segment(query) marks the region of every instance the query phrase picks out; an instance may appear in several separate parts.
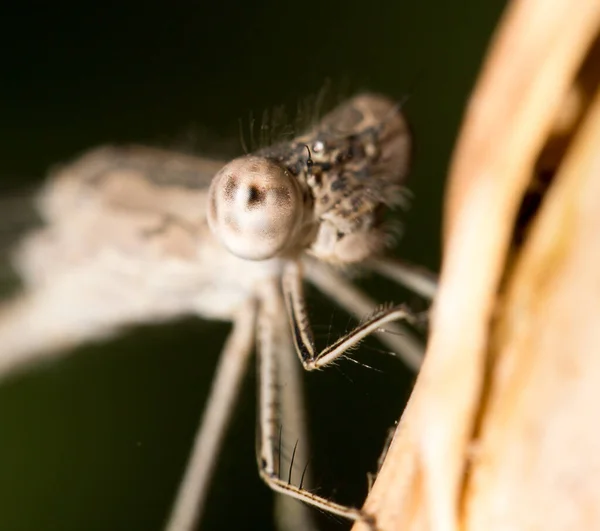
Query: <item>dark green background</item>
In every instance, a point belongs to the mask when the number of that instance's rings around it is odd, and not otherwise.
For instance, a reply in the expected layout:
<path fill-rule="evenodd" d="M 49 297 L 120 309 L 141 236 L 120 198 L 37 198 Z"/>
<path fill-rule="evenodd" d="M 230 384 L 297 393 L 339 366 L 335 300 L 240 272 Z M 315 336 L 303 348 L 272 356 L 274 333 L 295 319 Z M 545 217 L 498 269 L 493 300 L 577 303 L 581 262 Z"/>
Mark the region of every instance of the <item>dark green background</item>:
<path fill-rule="evenodd" d="M 99 143 L 131 141 L 217 152 L 223 143 L 237 147 L 239 118 L 283 102 L 292 106 L 299 98 L 316 93 L 328 77 L 335 86 L 381 91 L 397 98 L 412 93 L 405 109 L 414 127 L 417 149 L 410 185 L 415 197 L 398 254 L 437 271 L 439 262 L 441 203 L 448 162 L 467 96 L 504 2 L 499 0 L 351 2 L 306 3 L 264 0 L 244 3 L 127 2 L 120 5 L 92 2 L 3 5 L 0 11 L 0 172 L 3 188 L 21 187 L 40 180 L 48 167 Z M 131 331 L 114 341 L 79 349 L 75 355 L 2 384 L 0 388 L 0 530 L 158 530 L 170 506 L 228 325 L 189 320 L 175 325 Z M 366 489 L 365 473 L 373 469 L 387 429 L 399 415 L 414 378 L 399 363 L 371 350 L 368 343 L 359 358 L 383 372 L 368 371 L 351 363 L 308 377 L 314 430 L 312 466 L 325 494 L 359 505 Z M 271 493 L 258 479 L 254 455 L 254 375 L 250 375 L 222 456 L 202 529 L 271 529 Z M 344 331 L 348 318 L 311 290 L 312 318 L 321 342 L 331 322 L 335 333 Z M 369 281 L 362 284 L 381 300 L 404 300 L 405 293 L 383 282 Z M 323 528 L 346 529 L 348 524 L 323 516 Z"/>

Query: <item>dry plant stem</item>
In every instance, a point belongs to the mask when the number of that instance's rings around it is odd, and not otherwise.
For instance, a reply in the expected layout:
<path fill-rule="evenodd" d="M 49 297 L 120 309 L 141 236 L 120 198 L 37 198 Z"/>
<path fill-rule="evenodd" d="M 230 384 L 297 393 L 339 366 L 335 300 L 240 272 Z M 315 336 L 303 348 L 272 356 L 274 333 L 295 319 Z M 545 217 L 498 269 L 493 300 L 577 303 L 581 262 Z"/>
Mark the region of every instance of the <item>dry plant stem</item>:
<path fill-rule="evenodd" d="M 483 423 L 480 444 L 466 492 L 466 530 L 528 529 L 561 530 L 600 528 L 600 431 L 597 420 L 597 405 L 600 401 L 600 326 L 600 249 L 598 245 L 600 217 L 600 96 L 599 90 L 582 126 L 576 136 L 535 221 L 509 283 L 502 314 L 492 336 L 496 362 Z"/>
<path fill-rule="evenodd" d="M 516 214 L 537 157 L 584 55 L 597 32 L 600 16 L 600 2 L 579 2 L 576 10 L 570 0 L 520 0 L 512 3 L 503 19 L 466 114 L 465 121 L 452 166 L 445 213 L 444 256 L 439 289 L 432 318 L 432 331 L 422 371 L 387 458 L 365 506 L 367 513 L 376 514 L 379 529 L 454 531 L 460 527 L 458 507 L 468 448 L 479 404 L 490 322 Z"/>

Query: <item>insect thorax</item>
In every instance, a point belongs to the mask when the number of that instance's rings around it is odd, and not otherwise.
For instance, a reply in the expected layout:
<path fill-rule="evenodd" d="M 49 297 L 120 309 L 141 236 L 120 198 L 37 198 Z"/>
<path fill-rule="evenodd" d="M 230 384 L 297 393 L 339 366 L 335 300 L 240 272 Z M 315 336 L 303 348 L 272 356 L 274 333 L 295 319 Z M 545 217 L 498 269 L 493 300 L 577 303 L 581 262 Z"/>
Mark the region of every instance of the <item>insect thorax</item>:
<path fill-rule="evenodd" d="M 383 218 L 388 209 L 404 204 L 403 182 L 408 172 L 410 163 L 411 141 L 408 127 L 398 105 L 383 96 L 364 94 L 355 97 L 335 109 L 327 115 L 308 133 L 293 140 L 261 150 L 257 154 L 281 165 L 308 191 L 315 225 L 309 252 L 322 260 L 340 264 L 355 263 L 380 252 L 393 242 L 394 227 Z"/>

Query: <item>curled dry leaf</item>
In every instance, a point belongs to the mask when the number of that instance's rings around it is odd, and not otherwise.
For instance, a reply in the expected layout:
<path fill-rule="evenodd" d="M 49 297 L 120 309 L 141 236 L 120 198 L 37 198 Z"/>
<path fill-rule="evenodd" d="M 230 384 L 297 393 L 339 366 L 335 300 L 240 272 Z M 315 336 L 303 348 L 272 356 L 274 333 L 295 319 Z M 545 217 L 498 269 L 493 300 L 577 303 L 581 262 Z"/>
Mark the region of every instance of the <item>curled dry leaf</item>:
<path fill-rule="evenodd" d="M 425 362 L 383 467 L 365 505 L 381 530 L 600 529 L 600 435 L 592 408 L 600 398 L 600 366 L 594 353 L 600 345 L 600 327 L 596 327 L 600 308 L 600 254 L 596 234 L 600 221 L 600 106 L 595 45 L 600 25 L 600 2 L 585 0 L 574 7 L 570 0 L 518 0 L 511 3 L 501 23 L 468 108 L 452 166 L 446 200 L 443 265 Z"/>

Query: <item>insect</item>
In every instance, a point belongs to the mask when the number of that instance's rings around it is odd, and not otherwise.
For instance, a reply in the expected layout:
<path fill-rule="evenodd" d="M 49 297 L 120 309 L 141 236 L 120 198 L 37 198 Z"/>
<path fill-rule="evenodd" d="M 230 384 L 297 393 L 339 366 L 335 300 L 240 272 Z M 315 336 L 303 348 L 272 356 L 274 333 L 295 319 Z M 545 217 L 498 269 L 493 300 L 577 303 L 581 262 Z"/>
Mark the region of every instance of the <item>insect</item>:
<path fill-rule="evenodd" d="M 311 372 L 336 362 L 368 335 L 383 329 L 402 330 L 402 334 L 385 334 L 380 337 L 414 369 L 420 365 L 422 345 L 395 321 L 413 319 L 405 306 L 379 307 L 346 279 L 345 270 L 355 268 L 370 269 L 401 282 L 430 299 L 435 291 L 435 282 L 427 273 L 384 256 L 393 243 L 394 227 L 386 218 L 387 211 L 405 204 L 404 181 L 410 165 L 411 136 L 398 104 L 378 94 L 360 94 L 340 105 L 301 136 L 259 150 L 226 163 L 145 147 L 103 147 L 88 153 L 54 173 L 39 196 L 38 206 L 45 226 L 25 237 L 15 252 L 15 267 L 25 283 L 23 293 L 0 310 L 0 372 L 2 376 L 83 342 L 109 336 L 129 324 L 166 321 L 185 315 L 233 322 L 233 327 L 222 353 L 204 415 L 167 528 L 171 531 L 192 530 L 200 515 L 217 452 L 249 358 L 256 342 L 260 380 L 257 458 L 261 478 L 274 490 L 348 519 L 371 521 L 360 509 L 339 505 L 304 488 L 305 470 L 296 485 L 281 467 L 281 419 L 287 407 L 299 411 L 301 393 L 293 379 L 284 397 L 276 382 L 296 370 L 285 353 L 296 351 L 303 367 Z M 356 328 L 319 352 L 315 345 L 302 289 L 305 278 L 362 321 Z M 302 429 L 301 417 L 295 428 Z"/>

